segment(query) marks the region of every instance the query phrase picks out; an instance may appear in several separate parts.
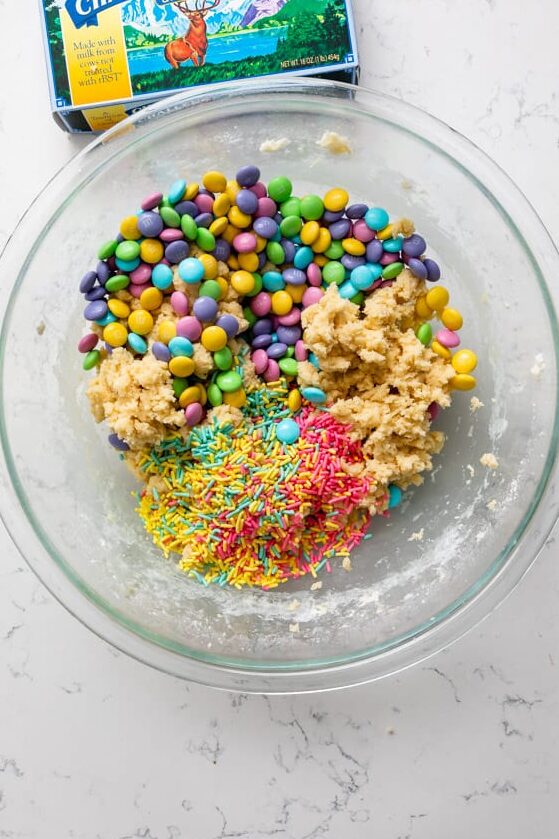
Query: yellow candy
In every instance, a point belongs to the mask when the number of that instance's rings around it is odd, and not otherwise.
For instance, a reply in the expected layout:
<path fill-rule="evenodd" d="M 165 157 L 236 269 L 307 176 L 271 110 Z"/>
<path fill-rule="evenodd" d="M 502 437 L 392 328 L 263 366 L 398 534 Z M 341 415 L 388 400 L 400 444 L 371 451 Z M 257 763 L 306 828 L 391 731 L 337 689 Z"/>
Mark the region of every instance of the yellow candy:
<path fill-rule="evenodd" d="M 451 354 L 449 350 L 434 339 L 431 344 L 431 349 L 438 355 L 447 361 L 451 358 Z"/>
<path fill-rule="evenodd" d="M 206 404 L 208 399 L 206 389 L 201 383 L 197 383 L 196 387 L 198 388 L 199 394 L 199 400 L 198 400 L 204 407 Z"/>
<path fill-rule="evenodd" d="M 303 245 L 312 245 L 318 238 L 320 234 L 320 226 L 317 221 L 308 221 L 303 225 L 300 234 Z"/>
<path fill-rule="evenodd" d="M 154 287 L 149 288 L 144 290 L 140 296 L 140 303 L 143 308 L 149 311 L 153 311 L 160 307 L 163 301 L 163 293 L 158 289 Z"/>
<path fill-rule="evenodd" d="M 331 212 L 339 212 L 345 208 L 349 200 L 349 195 L 347 191 L 341 188 L 334 188 L 329 190 L 324 197 L 324 205 L 326 209 Z"/>
<path fill-rule="evenodd" d="M 423 320 L 430 320 L 433 316 L 433 312 L 427 304 L 426 299 L 426 295 L 423 295 L 417 299 L 415 306 L 415 311 L 419 318 Z"/>
<path fill-rule="evenodd" d="M 316 253 L 322 254 L 329 248 L 332 242 L 332 238 L 329 230 L 325 228 L 321 228 L 320 232 L 318 237 L 312 245 L 312 250 Z"/>
<path fill-rule="evenodd" d="M 182 378 L 192 375 L 195 369 L 195 363 L 192 358 L 181 356 L 173 357 L 169 362 L 169 371 L 175 376 Z"/>
<path fill-rule="evenodd" d="M 210 225 L 209 230 L 214 236 L 221 236 L 228 227 L 228 219 L 225 217 L 219 217 L 214 220 Z"/>
<path fill-rule="evenodd" d="M 216 218 L 225 217 L 231 207 L 231 200 L 229 196 L 224 192 L 215 199 L 212 210 Z"/>
<path fill-rule="evenodd" d="M 229 286 L 227 282 L 224 277 L 216 276 L 216 281 L 219 285 L 221 290 L 221 294 L 219 299 L 223 299 L 226 295 L 228 291 Z"/>
<path fill-rule="evenodd" d="M 258 257 L 256 253 L 242 253 L 238 255 L 238 260 L 240 268 L 246 271 L 255 272 L 258 270 L 259 265 L 259 261 Z"/>
<path fill-rule="evenodd" d="M 236 236 L 241 232 L 240 228 L 236 227 L 232 224 L 228 224 L 228 225 L 221 237 L 231 245 Z"/>
<path fill-rule="evenodd" d="M 297 389 L 295 389 L 290 391 L 288 398 L 288 407 L 294 414 L 300 410 L 302 403 L 302 399 L 300 391 Z"/>
<path fill-rule="evenodd" d="M 232 206 L 228 214 L 228 218 L 231 223 L 239 228 L 243 229 L 249 227 L 252 222 L 252 217 L 249 215 L 244 213 L 236 206 Z"/>
<path fill-rule="evenodd" d="M 322 268 L 323 267 L 330 261 L 327 257 L 322 254 L 317 254 L 313 260 L 318 266 Z"/>
<path fill-rule="evenodd" d="M 477 367 L 477 357 L 475 353 L 468 349 L 463 349 L 457 351 L 452 358 L 452 365 L 458 374 L 469 374 Z"/>
<path fill-rule="evenodd" d="M 218 326 L 209 326 L 204 329 L 201 335 L 201 342 L 205 349 L 211 352 L 216 352 L 225 347 L 227 343 L 228 337 L 224 329 Z"/>
<path fill-rule="evenodd" d="M 226 187 L 226 193 L 232 203 L 234 203 L 235 199 L 241 188 L 236 180 L 228 180 Z"/>
<path fill-rule="evenodd" d="M 463 391 L 467 391 L 472 389 L 476 386 L 477 382 L 475 377 L 471 375 L 460 373 L 451 378 L 449 384 L 452 389 Z"/>
<path fill-rule="evenodd" d="M 211 192 L 217 193 L 218 192 L 224 192 L 227 187 L 227 179 L 223 173 L 216 171 L 210 171 L 205 173 L 202 179 L 202 182 L 205 188 Z"/>
<path fill-rule="evenodd" d="M 103 334 L 103 340 L 112 347 L 120 347 L 126 344 L 128 337 L 128 332 L 125 326 L 117 322 L 113 322 L 104 327 Z"/>
<path fill-rule="evenodd" d="M 240 267 L 238 259 L 236 255 L 232 254 L 227 260 L 227 265 L 228 265 L 230 269 L 234 271 L 239 270 Z"/>
<path fill-rule="evenodd" d="M 198 195 L 199 189 L 199 184 L 195 183 L 192 183 L 187 186 L 183 200 L 192 200 Z"/>
<path fill-rule="evenodd" d="M 203 253 L 198 256 L 199 261 L 201 262 L 204 267 L 204 279 L 208 280 L 212 280 L 216 278 L 218 273 L 218 263 L 215 257 L 207 253 Z"/>
<path fill-rule="evenodd" d="M 194 385 L 186 388 L 181 394 L 179 398 L 179 403 L 182 408 L 184 408 L 188 405 L 200 401 L 200 391 L 198 385 Z M 169 366 L 170 370 L 172 362 L 178 360 L 177 357 L 170 362 Z M 191 361 L 191 359 L 187 359 L 187 360 Z"/>
<path fill-rule="evenodd" d="M 243 388 L 237 391 L 232 393 L 223 393 L 223 403 L 232 407 L 241 408 L 245 405 L 247 400 L 246 394 Z"/>
<path fill-rule="evenodd" d="M 291 285 L 287 285 L 285 290 L 289 295 L 294 303 L 301 303 L 303 298 L 304 294 L 308 287 L 306 284 L 303 284 L 298 286 Z"/>
<path fill-rule="evenodd" d="M 350 237 L 342 240 L 342 246 L 345 252 L 351 255 L 357 256 L 361 256 L 365 254 L 366 250 L 366 245 L 362 242 L 354 238 Z"/>
<path fill-rule="evenodd" d="M 231 285 L 236 292 L 241 295 L 246 295 L 253 291 L 255 287 L 255 281 L 253 275 L 246 270 L 240 270 L 233 273 L 231 277 Z"/>
<path fill-rule="evenodd" d="M 159 323 L 158 328 L 158 340 L 164 343 L 168 344 L 177 334 L 176 326 L 174 322 L 169 320 L 164 320 Z"/>
<path fill-rule="evenodd" d="M 441 321 L 445 327 L 453 331 L 459 330 L 463 325 L 463 319 L 461 313 L 457 310 L 450 308 L 444 308 L 440 316 Z"/>
<path fill-rule="evenodd" d="M 257 243 L 256 249 L 255 249 L 257 254 L 263 251 L 266 247 L 268 243 L 268 240 L 264 239 L 264 238 L 257 235 L 256 237 Z"/>
<path fill-rule="evenodd" d="M 393 226 L 390 224 L 381 230 L 377 232 L 377 238 L 382 241 L 387 239 L 392 238 Z"/>
<path fill-rule="evenodd" d="M 130 307 L 123 301 L 119 299 L 113 298 L 108 301 L 108 307 L 111 312 L 114 316 L 118 318 L 123 319 L 127 318 L 130 313 Z"/>
<path fill-rule="evenodd" d="M 442 286 L 437 286 L 429 291 L 426 296 L 426 303 L 431 309 L 436 311 L 444 309 L 447 305 L 450 298 L 448 290 Z"/>
<path fill-rule="evenodd" d="M 143 261 L 150 264 L 157 264 L 164 256 L 164 245 L 158 240 L 148 238 L 143 241 L 140 246 L 140 256 Z"/>
<path fill-rule="evenodd" d="M 120 232 L 125 239 L 130 240 L 135 240 L 140 239 L 142 235 L 138 228 L 137 223 L 138 219 L 137 216 L 127 216 L 121 221 L 120 228 Z"/>
<path fill-rule="evenodd" d="M 139 308 L 131 313 L 128 319 L 128 325 L 130 330 L 140 335 L 147 335 L 153 328 L 153 316 L 147 311 Z"/>
<path fill-rule="evenodd" d="M 293 300 L 287 290 L 280 290 L 273 293 L 271 300 L 273 313 L 278 316 L 283 316 L 288 314 L 293 307 Z"/>

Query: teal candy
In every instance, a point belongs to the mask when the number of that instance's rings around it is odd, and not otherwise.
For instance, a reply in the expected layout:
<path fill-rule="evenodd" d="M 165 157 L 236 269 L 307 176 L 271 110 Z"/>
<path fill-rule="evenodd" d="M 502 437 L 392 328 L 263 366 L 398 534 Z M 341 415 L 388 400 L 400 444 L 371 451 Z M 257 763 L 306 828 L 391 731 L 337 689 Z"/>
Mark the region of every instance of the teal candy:
<path fill-rule="evenodd" d="M 392 509 L 400 505 L 402 501 L 402 490 L 395 485 L 391 484 L 388 488 L 389 494 L 389 498 L 388 509 Z"/>
<path fill-rule="evenodd" d="M 301 392 L 304 399 L 316 404 L 322 404 L 326 402 L 326 395 L 324 391 L 320 388 L 312 386 L 302 388 Z"/>
<path fill-rule="evenodd" d="M 382 266 L 377 263 L 368 263 L 368 267 L 372 274 L 374 281 L 378 280 L 382 276 L 383 270 Z"/>
<path fill-rule="evenodd" d="M 293 419 L 285 419 L 276 425 L 276 435 L 279 441 L 288 444 L 293 444 L 299 439 L 300 431 L 298 424 Z"/>
<path fill-rule="evenodd" d="M 364 218 L 365 222 L 370 229 L 375 230 L 381 230 L 387 226 L 389 222 L 389 216 L 386 210 L 382 208 L 373 207 L 368 210 Z"/>
<path fill-rule="evenodd" d="M 151 281 L 155 287 L 161 290 L 165 290 L 171 286 L 173 282 L 173 273 L 169 266 L 162 264 L 158 264 L 152 269 Z"/>
<path fill-rule="evenodd" d="M 307 246 L 304 246 L 299 249 L 295 255 L 294 260 L 294 265 L 296 269 L 304 270 L 310 265 L 314 258 L 314 254 L 311 248 Z"/>
<path fill-rule="evenodd" d="M 111 323 L 115 322 L 117 319 L 109 310 L 104 316 L 104 317 L 95 321 L 99 326 L 104 327 Z"/>
<path fill-rule="evenodd" d="M 339 296 L 343 299 L 349 299 L 357 294 L 358 290 L 350 280 L 346 280 L 339 288 Z"/>
<path fill-rule="evenodd" d="M 170 340 L 168 346 L 170 352 L 173 357 L 181 356 L 192 357 L 194 350 L 192 343 L 188 338 L 182 337 L 175 337 Z"/>
<path fill-rule="evenodd" d="M 183 198 L 186 188 L 186 181 L 183 179 L 179 179 L 172 184 L 169 190 L 168 197 L 170 203 L 175 204 L 179 202 Z"/>
<path fill-rule="evenodd" d="M 128 334 L 128 343 L 131 348 L 137 353 L 142 355 L 146 353 L 148 348 L 147 342 L 139 335 L 133 332 Z"/>
<path fill-rule="evenodd" d="M 140 259 L 138 258 L 131 260 L 122 260 L 116 257 L 115 261 L 117 266 L 119 270 L 129 273 L 133 271 L 140 266 Z"/>
<path fill-rule="evenodd" d="M 389 238 L 382 242 L 384 251 L 391 253 L 397 253 L 401 251 L 402 245 L 402 239 L 399 237 L 395 238 Z"/>
<path fill-rule="evenodd" d="M 318 358 L 315 353 L 311 351 L 311 352 L 308 353 L 308 360 L 316 369 L 320 370 L 320 363 Z"/>
<path fill-rule="evenodd" d="M 195 257 L 189 257 L 180 262 L 178 268 L 179 275 L 182 280 L 187 283 L 192 284 L 199 282 L 203 279 L 204 273 L 204 267 L 201 261 Z"/>
<path fill-rule="evenodd" d="M 262 277 L 263 286 L 266 291 L 275 292 L 284 289 L 286 284 L 281 274 L 277 272 L 270 271 L 265 273 Z"/>
<path fill-rule="evenodd" d="M 373 273 L 368 265 L 362 265 L 355 268 L 351 271 L 351 281 L 352 283 L 358 291 L 370 289 L 375 280 Z"/>

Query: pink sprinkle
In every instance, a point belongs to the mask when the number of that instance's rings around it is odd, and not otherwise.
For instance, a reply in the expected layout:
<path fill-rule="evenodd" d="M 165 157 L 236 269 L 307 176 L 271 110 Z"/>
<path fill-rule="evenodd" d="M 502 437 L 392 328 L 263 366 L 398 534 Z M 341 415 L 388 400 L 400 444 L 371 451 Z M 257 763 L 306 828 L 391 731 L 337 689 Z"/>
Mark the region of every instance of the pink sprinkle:
<path fill-rule="evenodd" d="M 319 302 L 323 296 L 323 292 L 321 288 L 309 287 L 305 292 L 302 299 L 302 303 L 305 308 L 315 304 Z"/>
<path fill-rule="evenodd" d="M 319 287 L 322 282 L 322 273 L 320 268 L 317 264 L 313 262 L 307 268 L 307 278 L 310 285 L 314 287 Z"/>
<path fill-rule="evenodd" d="M 353 225 L 353 237 L 357 239 L 363 243 L 367 243 L 371 241 L 375 238 L 375 233 L 367 225 L 363 219 L 358 219 Z"/>
<path fill-rule="evenodd" d="M 254 215 L 255 218 L 262 217 L 268 217 L 272 218 L 276 215 L 277 211 L 277 205 L 271 198 L 267 197 L 268 196 L 259 198 L 258 203 L 258 208 Z"/>
<path fill-rule="evenodd" d="M 174 228 L 166 228 L 159 234 L 159 238 L 163 241 L 167 243 L 184 239 L 184 235 L 180 229 Z"/>
<path fill-rule="evenodd" d="M 458 335 L 453 331 L 447 328 L 444 328 L 436 333 L 435 339 L 442 345 L 447 348 L 454 348 L 460 345 L 460 339 Z"/>
<path fill-rule="evenodd" d="M 183 316 L 188 314 L 189 310 L 189 302 L 188 298 L 184 293 L 179 291 L 176 291 L 171 294 L 170 301 L 172 307 L 176 314 Z"/>
<path fill-rule="evenodd" d="M 152 267 L 144 263 L 141 263 L 135 270 L 130 273 L 130 280 L 132 284 L 142 285 L 148 282 L 151 279 Z"/>
<path fill-rule="evenodd" d="M 267 189 L 265 184 L 259 181 L 251 187 L 249 189 L 260 199 L 267 197 Z"/>

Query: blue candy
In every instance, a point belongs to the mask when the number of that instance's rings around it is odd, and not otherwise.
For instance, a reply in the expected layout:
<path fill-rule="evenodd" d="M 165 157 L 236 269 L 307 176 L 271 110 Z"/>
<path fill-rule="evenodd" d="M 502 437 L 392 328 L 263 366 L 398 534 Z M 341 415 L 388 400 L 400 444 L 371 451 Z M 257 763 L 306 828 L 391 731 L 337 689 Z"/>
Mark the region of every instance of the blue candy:
<path fill-rule="evenodd" d="M 178 268 L 179 276 L 184 282 L 192 284 L 199 282 L 203 279 L 204 273 L 204 267 L 201 261 L 195 257 L 190 257 L 180 262 Z"/>
<path fill-rule="evenodd" d="M 370 266 L 366 265 L 355 267 L 351 272 L 351 284 L 358 290 L 366 290 L 370 288 L 375 281 L 375 277 Z"/>

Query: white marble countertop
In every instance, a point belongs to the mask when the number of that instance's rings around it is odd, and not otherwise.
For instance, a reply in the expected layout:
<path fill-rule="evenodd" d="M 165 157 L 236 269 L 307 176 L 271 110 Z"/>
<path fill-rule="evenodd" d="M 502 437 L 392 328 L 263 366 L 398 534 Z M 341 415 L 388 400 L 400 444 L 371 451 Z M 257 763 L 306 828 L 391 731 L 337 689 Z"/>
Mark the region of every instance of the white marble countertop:
<path fill-rule="evenodd" d="M 272 699 L 228 695 L 184 683 L 151 670 L 115 652 L 87 631 L 48 595 L 2 531 L 0 547 L 0 836 L 12 839 L 256 839 L 269 836 L 302 839 L 325 837 L 396 839 L 514 839 L 528 835 L 544 839 L 555 837 L 559 770 L 559 565 L 551 541 L 527 578 L 502 607 L 471 634 L 424 665 L 387 680 L 361 688 L 324 695 Z M 426 108 L 466 134 L 498 160 L 524 190 L 557 240 L 559 233 L 559 108 L 555 54 L 559 9 L 553 0 L 542 0 L 537 6 L 517 0 L 430 0 L 355 0 L 363 70 L 362 83 Z M 0 241 L 4 240 L 35 193 L 84 142 L 64 135 L 50 119 L 35 0 L 1 1 L 2 47 L 0 54 Z M 18 82 L 8 90 L 7 78 Z"/>

